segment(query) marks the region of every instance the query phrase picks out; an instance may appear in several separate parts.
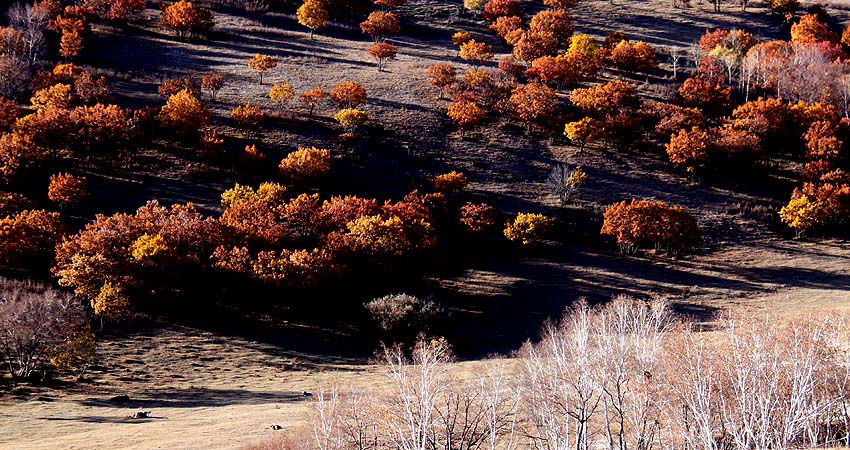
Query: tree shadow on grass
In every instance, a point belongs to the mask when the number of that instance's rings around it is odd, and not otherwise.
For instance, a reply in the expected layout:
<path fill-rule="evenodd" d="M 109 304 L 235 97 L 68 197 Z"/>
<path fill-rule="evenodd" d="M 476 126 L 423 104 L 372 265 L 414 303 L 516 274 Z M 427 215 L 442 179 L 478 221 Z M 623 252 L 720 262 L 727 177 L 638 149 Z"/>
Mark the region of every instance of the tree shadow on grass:
<path fill-rule="evenodd" d="M 184 408 L 217 407 L 233 405 L 254 405 L 272 403 L 285 403 L 306 401 L 311 399 L 300 392 L 260 392 L 237 389 L 217 389 L 199 388 L 177 389 L 151 389 L 145 388 L 145 392 L 136 398 L 131 394 L 128 401 L 117 403 L 107 398 L 88 398 L 77 402 L 81 405 L 88 407 L 100 407 L 128 409 L 149 409 L 155 412 L 155 408 Z"/>

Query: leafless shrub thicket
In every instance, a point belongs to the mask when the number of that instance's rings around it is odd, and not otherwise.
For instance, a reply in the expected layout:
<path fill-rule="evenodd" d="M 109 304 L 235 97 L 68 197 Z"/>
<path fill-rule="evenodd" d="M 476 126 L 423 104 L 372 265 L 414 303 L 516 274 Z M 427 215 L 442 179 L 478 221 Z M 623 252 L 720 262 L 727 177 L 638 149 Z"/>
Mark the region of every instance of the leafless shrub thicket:
<path fill-rule="evenodd" d="M 317 394 L 311 437 L 313 447 L 323 450 L 370 449 L 430 450 L 515 449 L 555 450 L 603 448 L 612 449 L 776 449 L 848 445 L 848 371 L 845 354 L 839 339 L 843 324 L 832 317 L 802 319 L 783 325 L 750 319 L 728 318 L 721 336 L 696 333 L 687 325 L 673 320 L 663 300 L 644 302 L 621 296 L 600 309 L 581 303 L 567 313 L 560 324 L 545 325 L 540 342 L 526 344 L 515 359 L 487 362 L 486 369 L 464 370 L 453 362 L 449 347 L 444 340 L 419 340 L 408 359 L 399 347 L 384 350 L 387 382 L 371 389 L 343 392 L 335 388 Z"/>
<path fill-rule="evenodd" d="M 28 378 L 45 369 L 47 365 L 47 356 L 52 349 L 63 345 L 65 341 L 73 332 L 74 326 L 84 324 L 86 319 L 86 313 L 81 303 L 68 294 L 36 284 L 0 279 L 0 357 L 13 378 Z"/>

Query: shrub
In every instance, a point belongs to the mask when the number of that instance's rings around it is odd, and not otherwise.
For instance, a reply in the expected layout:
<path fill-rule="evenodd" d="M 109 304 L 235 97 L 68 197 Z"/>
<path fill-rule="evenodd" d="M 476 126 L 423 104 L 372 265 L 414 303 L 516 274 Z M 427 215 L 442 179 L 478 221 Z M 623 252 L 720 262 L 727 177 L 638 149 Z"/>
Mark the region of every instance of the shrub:
<path fill-rule="evenodd" d="M 520 242 L 525 245 L 541 240 L 550 229 L 553 223 L 552 219 L 541 214 L 537 213 L 519 213 L 516 218 L 506 224 L 504 231 L 505 237 L 514 242 Z"/>
<path fill-rule="evenodd" d="M 475 233 L 487 232 L 495 229 L 500 219 L 500 215 L 496 208 L 488 204 L 484 203 L 477 204 L 471 203 L 466 203 L 460 207 L 459 216 L 459 223 L 468 231 Z"/>
<path fill-rule="evenodd" d="M 547 180 L 553 191 L 559 198 L 562 204 L 566 204 L 572 201 L 579 187 L 588 179 L 588 175 L 582 169 L 581 165 L 571 168 L 565 164 L 557 164 L 549 174 Z"/>
<path fill-rule="evenodd" d="M 86 316 L 83 306 L 70 295 L 44 286 L 29 283 L 0 280 L 0 357 L 13 378 L 28 378 L 38 372 L 43 372 L 46 368 L 47 357 L 52 349 L 62 346 L 73 334 L 75 325 L 82 330 L 86 323 Z"/>
<path fill-rule="evenodd" d="M 51 365 L 60 371 L 73 372 L 79 380 L 88 368 L 96 362 L 96 353 L 97 339 L 90 327 L 85 325 L 72 324 L 70 333 L 61 344 L 56 345 L 49 350 L 50 360 Z"/>
<path fill-rule="evenodd" d="M 409 294 L 402 293 L 383 296 L 372 300 L 364 305 L 372 319 L 381 330 L 391 333 L 402 331 L 413 331 L 413 333 L 427 329 L 434 319 L 441 313 L 441 309 L 437 303 L 430 299 L 421 299 Z"/>
<path fill-rule="evenodd" d="M 368 116 L 365 112 L 355 109 L 349 109 L 340 110 L 337 114 L 334 115 L 334 119 L 347 129 L 354 130 L 368 123 Z"/>
<path fill-rule="evenodd" d="M 233 109 L 231 113 L 231 117 L 234 121 L 237 127 L 250 129 L 257 128 L 263 124 L 266 118 L 265 113 L 255 106 L 246 103 L 244 106 L 239 106 Z"/>
<path fill-rule="evenodd" d="M 169 79 L 162 82 L 158 87 L 158 92 L 161 97 L 168 97 L 174 95 L 185 89 L 194 96 L 199 98 L 201 94 L 201 84 L 198 83 L 190 79 Z"/>
<path fill-rule="evenodd" d="M 322 177 L 327 176 L 330 170 L 331 164 L 331 155 L 329 150 L 325 149 L 319 149 L 314 147 L 306 148 L 301 147 L 283 158 L 278 167 L 282 175 L 286 178 L 293 181 Z"/>
<path fill-rule="evenodd" d="M 280 84 L 275 83 L 270 90 L 269 94 L 269 98 L 276 103 L 278 103 L 281 107 L 286 103 L 292 100 L 295 96 L 295 91 L 288 82 L 284 82 Z"/>
<path fill-rule="evenodd" d="M 456 192 L 465 188 L 469 182 L 463 173 L 454 171 L 436 176 L 432 181 L 432 185 L 436 191 L 444 193 Z"/>
<path fill-rule="evenodd" d="M 176 94 L 169 97 L 165 106 L 163 106 L 159 115 L 160 121 L 164 127 L 171 128 L 179 134 L 190 134 L 195 133 L 201 128 L 209 123 L 210 115 L 206 107 L 189 91 L 184 89 Z"/>

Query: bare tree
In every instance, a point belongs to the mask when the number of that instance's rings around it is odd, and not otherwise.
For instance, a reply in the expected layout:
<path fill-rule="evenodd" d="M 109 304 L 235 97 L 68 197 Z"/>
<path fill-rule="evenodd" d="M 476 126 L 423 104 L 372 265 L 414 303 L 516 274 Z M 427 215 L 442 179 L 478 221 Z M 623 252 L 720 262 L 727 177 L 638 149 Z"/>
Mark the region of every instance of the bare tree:
<path fill-rule="evenodd" d="M 44 368 L 46 354 L 51 348 L 62 344 L 73 331 L 72 326 L 85 324 L 86 315 L 82 304 L 68 294 L 36 284 L 0 280 L 0 355 L 13 378 L 27 378 Z"/>

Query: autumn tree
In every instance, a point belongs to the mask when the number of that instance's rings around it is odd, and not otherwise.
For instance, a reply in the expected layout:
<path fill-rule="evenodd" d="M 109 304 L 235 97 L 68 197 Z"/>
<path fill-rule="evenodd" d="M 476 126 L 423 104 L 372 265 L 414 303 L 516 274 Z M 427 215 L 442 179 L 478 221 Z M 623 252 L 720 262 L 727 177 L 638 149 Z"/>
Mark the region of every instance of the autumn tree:
<path fill-rule="evenodd" d="M 719 82 L 714 82 L 701 76 L 692 76 L 683 82 L 683 83 L 676 91 L 674 102 L 680 106 L 697 108 L 703 111 L 706 115 L 716 117 L 728 112 L 732 105 L 731 96 L 731 88 L 722 86 Z"/>
<path fill-rule="evenodd" d="M 460 207 L 459 212 L 458 220 L 465 230 L 472 233 L 484 233 L 494 231 L 499 225 L 501 217 L 497 209 L 491 205 L 484 203 L 472 203 L 468 202 Z"/>
<path fill-rule="evenodd" d="M 165 80 L 158 86 L 157 90 L 160 96 L 167 97 L 174 95 L 183 90 L 187 90 L 194 96 L 200 98 L 201 92 L 201 85 L 192 79 L 183 78 L 181 79 L 169 79 Z"/>
<path fill-rule="evenodd" d="M 576 80 L 576 75 L 574 71 L 574 67 L 562 56 L 555 57 L 547 56 L 543 56 L 534 60 L 526 73 L 529 77 L 538 79 L 546 83 L 555 85 L 556 87 L 561 88 L 572 83 Z"/>
<path fill-rule="evenodd" d="M 344 81 L 346 82 L 341 82 L 333 89 L 329 93 L 332 100 L 341 108 L 354 108 L 366 102 L 367 96 L 367 91 L 363 86 L 353 81 Z"/>
<path fill-rule="evenodd" d="M 801 17 L 799 22 L 791 25 L 791 41 L 797 43 L 802 43 L 811 44 L 825 41 L 835 43 L 839 41 L 839 37 L 834 33 L 828 29 L 827 25 L 821 22 L 816 14 L 808 14 Z"/>
<path fill-rule="evenodd" d="M 209 31 L 214 25 L 213 18 L 211 12 L 207 9 L 194 3 L 184 0 L 180 0 L 175 3 L 169 4 L 164 4 L 160 18 L 161 22 L 164 27 L 173 31 L 182 39 L 188 34 L 200 34 Z"/>
<path fill-rule="evenodd" d="M 58 83 L 47 88 L 41 89 L 35 92 L 30 100 L 33 107 L 37 112 L 41 112 L 49 108 L 69 109 L 74 99 L 71 86 L 63 83 Z"/>
<path fill-rule="evenodd" d="M 634 107 L 638 105 L 639 101 L 635 87 L 629 83 L 618 80 L 614 80 L 607 83 L 586 88 L 574 89 L 570 95 L 570 101 L 586 114 L 602 118 L 615 116 L 620 112 L 625 109 Z"/>
<path fill-rule="evenodd" d="M 444 99 L 447 88 L 453 85 L 457 82 L 457 77 L 455 68 L 448 63 L 439 63 L 429 67 L 426 74 L 428 78 L 428 83 L 440 89 L 439 99 Z"/>
<path fill-rule="evenodd" d="M 360 23 L 361 30 L 372 38 L 375 43 L 383 40 L 398 33 L 400 29 L 399 19 L 394 14 L 390 12 L 375 11 L 370 14 L 366 20 Z"/>
<path fill-rule="evenodd" d="M 474 39 L 465 43 L 460 46 L 460 57 L 465 60 L 470 61 L 476 68 L 485 62 L 490 60 L 493 56 L 490 46 L 484 43 L 476 41 Z"/>
<path fill-rule="evenodd" d="M 551 7 L 564 10 L 573 8 L 577 5 L 577 0 L 544 0 L 544 4 Z"/>
<path fill-rule="evenodd" d="M 453 171 L 448 173 L 442 174 L 437 176 L 432 179 L 432 185 L 436 191 L 446 194 L 457 192 L 462 190 L 467 186 L 468 182 L 467 177 L 462 173 Z"/>
<path fill-rule="evenodd" d="M 304 92 L 299 96 L 299 100 L 308 107 L 309 111 L 309 115 L 312 116 L 315 109 L 318 105 L 320 101 L 327 97 L 327 93 L 323 90 L 318 88 L 314 88 Z"/>
<path fill-rule="evenodd" d="M 629 202 L 624 201 L 613 205 L 604 212 L 601 234 L 614 236 L 622 252 L 631 254 L 635 254 L 640 247 L 648 244 L 654 246 L 656 250 L 663 250 L 675 256 L 697 244 L 700 238 L 699 230 L 692 216 L 683 207 L 647 200 L 637 200 L 633 199 Z"/>
<path fill-rule="evenodd" d="M 281 110 L 285 104 L 292 100 L 295 96 L 295 91 L 288 82 L 284 82 L 279 84 L 275 83 L 270 90 L 269 94 L 269 98 L 274 102 L 280 105 Z"/>
<path fill-rule="evenodd" d="M 387 60 L 394 59 L 397 54 L 396 48 L 391 44 L 384 42 L 375 42 L 367 49 L 367 53 L 376 61 L 379 72 L 383 71 Z"/>
<path fill-rule="evenodd" d="M 170 128 L 180 133 L 194 133 L 209 122 L 210 118 L 209 110 L 194 96 L 187 90 L 183 90 L 176 94 L 169 97 L 166 104 L 162 108 L 159 115 L 160 122 L 166 127 Z"/>
<path fill-rule="evenodd" d="M 574 67 L 574 72 L 583 80 L 591 80 L 595 79 L 602 64 L 602 57 L 601 50 L 597 43 L 589 36 L 585 34 L 581 34 L 572 36 L 569 47 L 564 56 L 569 63 Z"/>
<path fill-rule="evenodd" d="M 236 125 L 241 128 L 246 128 L 251 129 L 259 127 L 265 122 L 266 116 L 264 112 L 254 105 L 248 104 L 235 107 L 231 112 L 231 117 Z"/>
<path fill-rule="evenodd" d="M 83 37 L 80 31 L 73 29 L 63 29 L 60 39 L 60 56 L 67 59 L 71 59 L 77 57 L 82 50 L 84 45 L 83 42 Z"/>
<path fill-rule="evenodd" d="M 504 232 L 505 237 L 510 241 L 519 242 L 526 245 L 540 241 L 552 228 L 554 221 L 548 217 L 538 213 L 519 213 L 516 217 L 505 225 Z"/>
<path fill-rule="evenodd" d="M 513 56 L 517 59 L 523 61 L 528 64 L 537 59 L 551 53 L 555 50 L 557 43 L 554 34 L 547 32 L 536 32 L 528 31 L 520 34 L 514 45 L 513 52 Z"/>
<path fill-rule="evenodd" d="M 334 115 L 334 119 L 347 129 L 354 130 L 368 123 L 369 118 L 366 113 L 357 109 L 349 108 L 341 110 Z"/>
<path fill-rule="evenodd" d="M 461 131 L 461 139 L 463 137 L 465 130 L 478 124 L 483 120 L 485 113 L 478 105 L 473 102 L 467 101 L 459 101 L 451 104 L 448 109 L 448 116 L 457 124 Z"/>
<path fill-rule="evenodd" d="M 608 59 L 614 67 L 627 71 L 646 71 L 654 69 L 658 66 L 658 61 L 654 49 L 647 43 L 640 41 L 633 43 L 626 40 L 622 40 L 611 49 Z"/>
<path fill-rule="evenodd" d="M 803 237 L 805 232 L 816 226 L 824 224 L 827 212 L 822 203 L 805 195 L 801 195 L 791 199 L 788 204 L 779 211 L 779 215 L 783 223 L 794 229 L 798 239 Z"/>
<path fill-rule="evenodd" d="M 258 74 L 259 82 L 261 85 L 263 81 L 263 76 L 266 71 L 273 68 L 277 67 L 277 61 L 273 58 L 269 56 L 260 54 L 258 53 L 248 61 L 248 67 L 253 70 Z"/>
<path fill-rule="evenodd" d="M 490 22 L 495 21 L 498 17 L 509 16 L 522 16 L 523 12 L 521 4 L 516 0 L 488 0 L 484 7 L 484 19 Z"/>
<path fill-rule="evenodd" d="M 324 3 L 318 0 L 306 0 L 298 9 L 296 13 L 298 23 L 306 27 L 310 30 L 309 35 L 311 40 L 314 39 L 314 34 L 315 30 L 323 28 L 327 25 L 329 15 Z"/>
<path fill-rule="evenodd" d="M 320 178 L 328 175 L 331 167 L 331 155 L 329 150 L 312 147 L 309 148 L 301 147 L 284 157 L 278 167 L 279 171 L 287 180 L 294 181 L 303 181 L 303 180 Z"/>
<path fill-rule="evenodd" d="M 51 260 L 53 256 L 53 250 L 65 231 L 65 227 L 57 213 L 40 210 L 25 210 L 14 216 L 8 216 L 0 220 L 0 261 L 8 265 L 25 268 L 38 268 Z"/>
<path fill-rule="evenodd" d="M 708 133 L 696 127 L 689 130 L 683 129 L 671 136 L 670 142 L 666 145 L 666 149 L 670 162 L 675 167 L 683 168 L 690 174 L 696 174 L 701 172 L 705 167 L 709 159 L 710 141 L 710 137 Z"/>
<path fill-rule="evenodd" d="M 531 19 L 529 23 L 529 32 L 553 36 L 558 49 L 566 50 L 569 45 L 574 29 L 570 15 L 564 9 L 555 9 L 553 10 L 543 10 L 535 14 Z"/>
<path fill-rule="evenodd" d="M 521 17 L 517 16 L 500 16 L 488 27 L 500 37 L 504 38 L 513 32 L 522 29 L 523 22 Z"/>
<path fill-rule="evenodd" d="M 509 100 L 512 108 L 512 115 L 530 125 L 541 122 L 541 121 L 554 115 L 556 108 L 556 97 L 554 92 L 548 87 L 541 83 L 532 82 L 525 85 L 520 85 L 515 88 L 512 93 Z"/>
<path fill-rule="evenodd" d="M 30 137 L 22 133 L 14 132 L 12 133 L 6 133 L 0 136 L 0 178 L 7 183 L 25 175 L 29 171 L 39 166 L 46 156 L 41 153 Z"/>
<path fill-rule="evenodd" d="M 583 150 L 586 145 L 599 139 L 604 135 L 603 123 L 590 117 L 585 117 L 577 121 L 570 122 L 565 125 L 564 134 L 568 139 L 575 142 L 579 142 L 579 150 Z"/>
<path fill-rule="evenodd" d="M 222 75 L 213 73 L 207 73 L 202 76 L 201 85 L 201 89 L 209 93 L 213 102 L 215 103 L 218 92 L 223 88 L 224 84 L 224 78 Z"/>
<path fill-rule="evenodd" d="M 48 190 L 48 199 L 61 205 L 66 207 L 76 204 L 85 199 L 88 195 L 86 177 L 80 176 L 76 176 L 66 173 L 51 175 Z"/>

